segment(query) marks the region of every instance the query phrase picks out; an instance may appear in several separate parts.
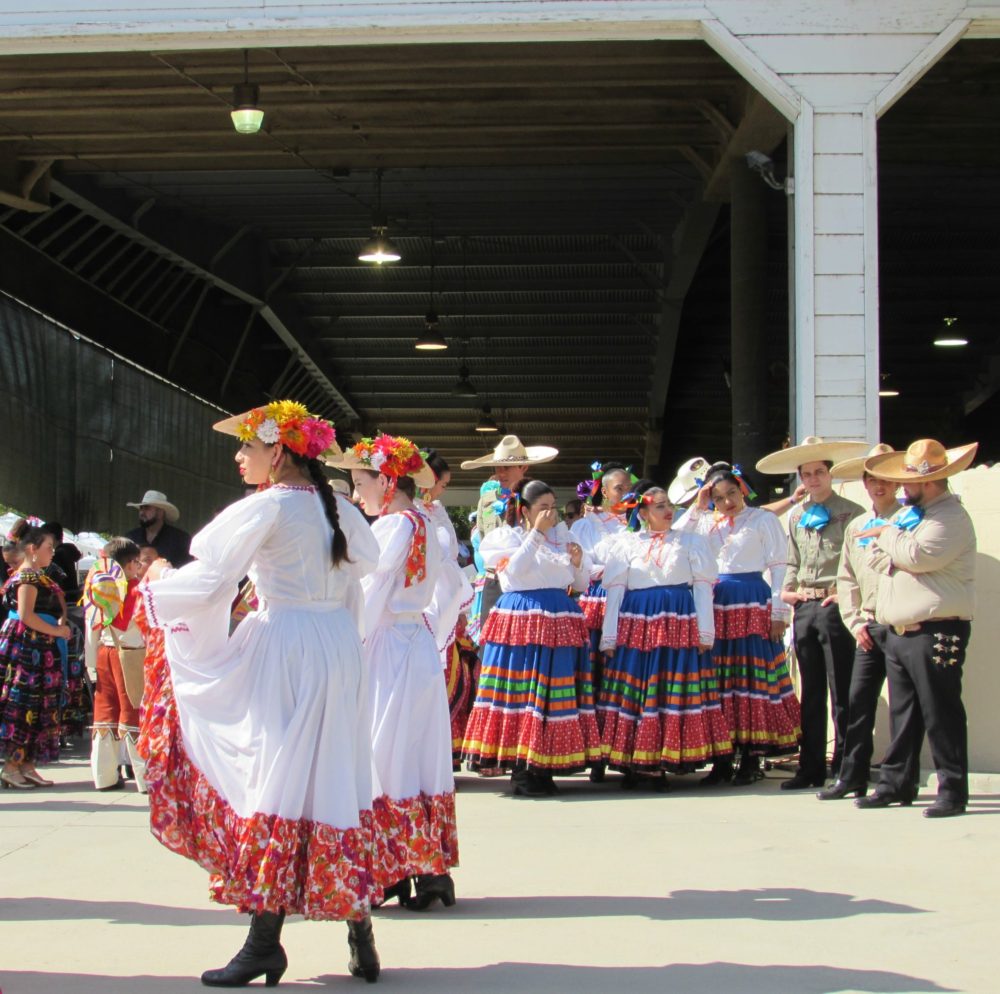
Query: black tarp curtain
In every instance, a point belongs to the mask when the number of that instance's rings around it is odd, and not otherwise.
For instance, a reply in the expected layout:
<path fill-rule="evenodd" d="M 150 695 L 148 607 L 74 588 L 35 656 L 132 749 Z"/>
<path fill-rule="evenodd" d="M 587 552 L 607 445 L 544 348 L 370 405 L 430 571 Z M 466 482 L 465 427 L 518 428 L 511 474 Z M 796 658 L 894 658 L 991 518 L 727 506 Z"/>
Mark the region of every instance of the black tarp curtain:
<path fill-rule="evenodd" d="M 194 533 L 220 508 L 242 495 L 233 461 L 237 440 L 211 431 L 210 424 L 224 416 L 219 409 L 89 341 L 7 295 L 0 293 L 0 502 L 46 520 L 58 520 L 70 530 L 121 533 L 137 524 L 137 512 L 125 503 L 139 501 L 148 488 L 161 491 L 182 511 L 178 526 Z"/>

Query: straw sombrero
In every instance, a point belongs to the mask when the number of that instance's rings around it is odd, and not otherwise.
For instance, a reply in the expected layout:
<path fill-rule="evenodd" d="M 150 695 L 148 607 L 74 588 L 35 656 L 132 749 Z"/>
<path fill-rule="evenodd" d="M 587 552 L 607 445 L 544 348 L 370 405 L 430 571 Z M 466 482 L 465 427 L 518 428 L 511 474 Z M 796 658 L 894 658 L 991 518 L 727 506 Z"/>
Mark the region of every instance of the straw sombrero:
<path fill-rule="evenodd" d="M 757 462 L 756 469 L 761 473 L 779 475 L 795 473 L 801 465 L 812 462 L 827 461 L 835 463 L 863 455 L 869 447 L 866 441 L 827 441 L 817 436 L 808 436 L 800 444 L 771 453 Z"/>
<path fill-rule="evenodd" d="M 680 466 L 673 480 L 668 487 L 668 499 L 672 505 L 684 505 L 694 497 L 706 479 L 709 463 L 702 457 L 694 457 Z"/>
<path fill-rule="evenodd" d="M 399 436 L 380 435 L 375 439 L 365 438 L 336 457 L 328 460 L 328 465 L 349 472 L 353 470 L 381 473 L 388 477 L 411 476 L 419 488 L 431 489 L 435 484 L 437 479 L 414 443 Z"/>
<path fill-rule="evenodd" d="M 911 444 L 905 452 L 891 452 L 874 456 L 865 461 L 864 470 L 875 477 L 897 483 L 922 483 L 938 481 L 959 473 L 972 463 L 978 447 L 977 442 L 946 450 L 938 440 L 922 439 Z"/>
<path fill-rule="evenodd" d="M 870 449 L 868 453 L 862 456 L 844 460 L 835 464 L 831 470 L 831 476 L 838 481 L 860 481 L 865 471 L 864 466 L 866 459 L 880 455 L 890 453 L 894 451 L 891 447 L 883 443 L 879 443 Z"/>
<path fill-rule="evenodd" d="M 319 447 L 311 442 L 317 437 L 313 432 L 321 428 L 329 439 L 328 445 L 313 456 L 332 467 L 332 460 L 342 455 L 342 450 L 335 440 L 335 434 L 332 424 L 309 413 L 303 405 L 285 399 L 229 417 L 212 425 L 214 431 L 242 438 L 241 432 L 248 430 L 258 431 L 268 419 L 274 422 L 272 428 L 280 437 L 273 438 L 304 457 L 309 455 Z M 285 437 L 290 429 L 294 432 L 294 442 Z M 261 423 L 252 428 L 247 428 L 252 419 Z"/>
<path fill-rule="evenodd" d="M 484 467 L 534 465 L 550 461 L 558 456 L 558 449 L 548 446 L 524 446 L 516 435 L 507 435 L 501 440 L 492 453 L 480 457 L 462 461 L 460 465 L 462 470 L 471 470 Z"/>

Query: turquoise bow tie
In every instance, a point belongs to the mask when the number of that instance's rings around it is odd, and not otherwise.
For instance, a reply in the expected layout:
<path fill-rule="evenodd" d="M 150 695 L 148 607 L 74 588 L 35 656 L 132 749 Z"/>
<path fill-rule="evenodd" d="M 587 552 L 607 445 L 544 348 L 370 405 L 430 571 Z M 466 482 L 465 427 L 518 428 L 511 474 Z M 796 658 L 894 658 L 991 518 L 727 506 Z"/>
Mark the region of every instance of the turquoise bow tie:
<path fill-rule="evenodd" d="M 892 522 L 893 525 L 907 531 L 913 531 L 923 519 L 925 513 L 922 507 L 914 506 L 908 506 L 896 515 Z"/>
<path fill-rule="evenodd" d="M 820 531 L 830 522 L 831 518 L 829 511 L 821 504 L 810 504 L 799 518 L 798 527 L 803 528 Z"/>
<path fill-rule="evenodd" d="M 861 531 L 866 531 L 873 528 L 888 524 L 887 520 L 879 516 L 875 516 L 868 520 L 862 527 Z M 857 539 L 859 547 L 866 547 L 872 542 L 872 536 Z"/>

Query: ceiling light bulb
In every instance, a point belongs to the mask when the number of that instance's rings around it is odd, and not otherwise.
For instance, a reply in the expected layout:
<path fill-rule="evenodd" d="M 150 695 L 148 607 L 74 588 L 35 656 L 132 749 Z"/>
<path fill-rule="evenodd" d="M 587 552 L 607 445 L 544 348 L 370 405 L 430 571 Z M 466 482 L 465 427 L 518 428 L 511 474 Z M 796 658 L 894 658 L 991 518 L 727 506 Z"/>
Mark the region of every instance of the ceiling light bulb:
<path fill-rule="evenodd" d="M 892 389 L 882 389 L 884 390 L 879 390 L 878 395 L 880 397 L 899 397 L 899 391 Z"/>
<path fill-rule="evenodd" d="M 259 96 L 259 87 L 255 84 L 245 82 L 234 85 L 233 98 L 234 108 L 230 114 L 235 130 L 240 134 L 254 134 L 260 130 L 264 117 L 264 111 L 258 108 Z"/>
<path fill-rule="evenodd" d="M 964 338 L 955 336 L 940 336 L 934 340 L 934 345 L 938 347 L 960 347 L 968 345 L 968 340 Z"/>
<path fill-rule="evenodd" d="M 379 265 L 390 262 L 395 262 L 401 260 L 401 255 L 386 234 L 386 227 L 379 226 L 374 229 L 376 233 L 376 237 L 366 243 L 358 257 L 359 261 L 372 263 Z"/>

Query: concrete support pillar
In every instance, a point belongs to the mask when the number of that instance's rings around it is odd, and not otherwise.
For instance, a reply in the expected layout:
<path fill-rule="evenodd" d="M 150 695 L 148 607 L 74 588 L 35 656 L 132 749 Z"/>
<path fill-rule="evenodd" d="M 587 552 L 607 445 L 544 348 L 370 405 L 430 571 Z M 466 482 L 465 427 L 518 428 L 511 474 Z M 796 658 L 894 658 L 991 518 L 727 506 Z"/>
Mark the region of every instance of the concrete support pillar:
<path fill-rule="evenodd" d="M 731 374 L 732 436 L 731 457 L 734 462 L 751 468 L 767 450 L 767 377 L 766 316 L 767 240 L 766 196 L 772 191 L 740 161 L 733 166 L 730 179 L 731 193 Z"/>

